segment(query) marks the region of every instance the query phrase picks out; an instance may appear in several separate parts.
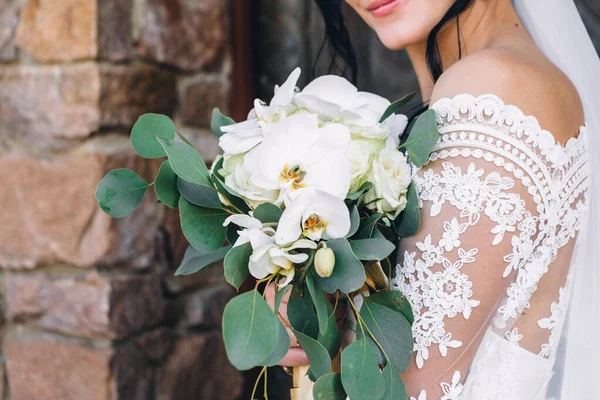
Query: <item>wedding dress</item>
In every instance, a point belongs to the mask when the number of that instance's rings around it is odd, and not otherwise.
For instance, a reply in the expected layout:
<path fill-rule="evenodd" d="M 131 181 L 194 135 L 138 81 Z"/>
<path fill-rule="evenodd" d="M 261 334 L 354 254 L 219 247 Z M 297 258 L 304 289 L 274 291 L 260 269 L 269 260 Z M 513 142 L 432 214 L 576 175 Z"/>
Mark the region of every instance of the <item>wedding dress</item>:
<path fill-rule="evenodd" d="M 410 299 L 416 318 L 412 328 L 417 368 L 426 368 L 434 352 L 440 354 L 434 362 L 443 363 L 443 358 L 458 359 L 465 352 L 478 348 L 467 372 L 459 369 L 446 373 L 450 381 L 440 383 L 444 400 L 520 399 L 524 400 L 545 399 L 565 319 L 572 279 L 571 256 L 576 237 L 586 218 L 586 190 L 588 182 L 586 128 L 582 127 L 577 137 L 569 140 L 564 146 L 556 142 L 550 132 L 543 130 L 537 120 L 493 95 L 474 96 L 460 95 L 450 99 L 441 99 L 430 107 L 436 111 L 441 138 L 429 161 L 415 177 L 425 223 L 419 234 L 401 244 L 403 255 L 396 271 L 395 284 Z M 418 400 L 427 398 L 424 391 Z"/>

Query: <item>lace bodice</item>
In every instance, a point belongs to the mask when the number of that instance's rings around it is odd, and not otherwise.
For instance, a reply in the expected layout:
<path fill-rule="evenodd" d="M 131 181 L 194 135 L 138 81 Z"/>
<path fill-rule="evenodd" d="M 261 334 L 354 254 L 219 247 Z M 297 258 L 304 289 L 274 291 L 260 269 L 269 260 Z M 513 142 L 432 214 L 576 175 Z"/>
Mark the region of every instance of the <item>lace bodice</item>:
<path fill-rule="evenodd" d="M 413 325 L 416 377 L 423 389 L 417 400 L 543 399 L 550 378 L 568 302 L 571 277 L 570 262 L 576 235 L 585 219 L 585 197 L 587 184 L 586 141 L 585 127 L 564 145 L 557 143 L 551 133 L 542 129 L 534 117 L 526 116 L 516 107 L 504 104 L 498 97 L 491 95 L 480 96 L 460 95 L 450 99 L 443 99 L 433 104 L 442 137 L 428 163 L 415 176 L 423 214 L 423 226 L 417 235 L 402 242 L 394 283 L 409 299 L 417 316 Z"/>

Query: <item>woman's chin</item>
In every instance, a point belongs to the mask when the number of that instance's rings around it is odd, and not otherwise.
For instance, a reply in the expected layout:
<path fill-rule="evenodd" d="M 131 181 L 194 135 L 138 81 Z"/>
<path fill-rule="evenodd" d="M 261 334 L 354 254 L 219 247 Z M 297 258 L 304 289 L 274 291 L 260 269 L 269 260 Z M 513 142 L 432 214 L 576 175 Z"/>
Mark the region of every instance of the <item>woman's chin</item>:
<path fill-rule="evenodd" d="M 419 29 L 419 26 L 411 26 L 411 24 L 401 24 L 395 23 L 388 26 L 379 26 L 374 29 L 379 39 L 386 48 L 390 50 L 396 51 L 404 49 L 412 45 L 426 41 L 427 36 L 427 32 Z"/>

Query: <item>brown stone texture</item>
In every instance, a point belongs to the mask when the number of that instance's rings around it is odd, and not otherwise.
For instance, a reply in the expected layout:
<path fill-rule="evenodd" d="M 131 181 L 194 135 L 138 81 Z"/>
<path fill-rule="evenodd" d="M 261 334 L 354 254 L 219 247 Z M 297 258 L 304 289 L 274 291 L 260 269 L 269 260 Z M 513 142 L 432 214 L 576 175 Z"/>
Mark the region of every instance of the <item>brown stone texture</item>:
<path fill-rule="evenodd" d="M 97 0 L 27 0 L 21 18 L 18 31 L 18 41 L 21 48 L 30 54 L 36 59 L 43 62 L 62 61 L 69 61 L 93 58 L 97 55 Z"/>
<path fill-rule="evenodd" d="M 173 352 L 164 365 L 157 373 L 157 385 L 156 400 L 193 400 L 197 399 L 228 400 L 236 399 L 241 393 L 243 380 L 241 373 L 229 364 L 220 333 L 216 332 L 207 334 L 184 337 L 178 340 Z"/>
<path fill-rule="evenodd" d="M 183 122 L 189 125 L 201 127 L 205 127 L 210 124 L 211 114 L 214 107 L 218 107 L 222 113 L 227 114 L 229 89 L 227 83 L 221 78 L 217 76 L 205 76 L 182 83 L 180 91 L 181 93 L 180 102 Z"/>
<path fill-rule="evenodd" d="M 149 112 L 171 114 L 176 104 L 176 81 L 174 75 L 170 73 L 157 68 L 139 64 L 134 66 L 120 65 L 100 66 L 100 73 L 99 111 L 101 116 L 101 125 L 106 126 L 132 126 L 139 116 Z"/>
<path fill-rule="evenodd" d="M 98 11 L 98 50 L 100 58 L 117 61 L 126 59 L 131 56 L 133 48 L 133 31 L 132 18 L 133 0 L 102 0 L 97 3 Z"/>
<path fill-rule="evenodd" d="M 100 114 L 98 107 L 98 99 L 100 88 L 100 79 L 97 66 L 91 63 L 85 63 L 80 65 L 66 66 L 13 66 L 0 68 L 0 130 L 0 136 L 6 141 L 28 142 L 32 145 L 44 147 L 51 146 L 51 139 L 71 139 L 84 137 L 99 128 Z"/>
<path fill-rule="evenodd" d="M 200 326 L 205 328 L 212 327 L 219 327 L 221 323 L 223 313 L 225 306 L 230 299 L 235 296 L 236 292 L 234 288 L 228 285 L 222 285 L 208 288 L 184 295 L 181 299 L 178 314 L 181 321 L 185 326 L 194 327 Z"/>
<path fill-rule="evenodd" d="M 165 279 L 165 289 L 171 294 L 177 294 L 192 289 L 200 287 L 212 287 L 224 283 L 225 281 L 223 274 L 223 267 L 221 262 L 218 262 L 196 273 L 188 275 L 174 275 L 174 271 L 167 272 Z"/>
<path fill-rule="evenodd" d="M 96 348 L 77 342 L 39 335 L 27 335 L 23 334 L 16 337 L 10 336 L 5 344 L 6 367 L 12 400 L 107 400 L 109 396 L 109 388 L 108 384 L 110 376 L 109 364 L 111 355 L 110 348 Z"/>
<path fill-rule="evenodd" d="M 167 328 L 159 328 L 157 330 L 145 333 L 135 340 L 135 346 L 145 355 L 149 362 L 157 364 L 161 363 L 170 355 L 175 343 L 175 337 L 172 331 Z"/>
<path fill-rule="evenodd" d="M 0 0 L 0 61 L 5 61 L 14 60 L 17 55 L 16 36 L 16 32 L 19 20 L 20 12 L 20 0 Z"/>
<path fill-rule="evenodd" d="M 227 2 L 220 0 L 146 0 L 141 16 L 139 51 L 142 56 L 151 60 L 171 65 L 186 70 L 197 70 L 211 64 L 219 56 L 227 35 L 227 29 L 226 12 Z"/>
<path fill-rule="evenodd" d="M 98 152 L 85 152 L 61 159 L 42 159 L 15 153 L 0 157 L 0 179 L 5 189 L 0 192 L 0 203 L 4 207 L 0 217 L 0 266 L 6 268 L 32 268 L 36 266 L 60 262 L 86 267 L 99 263 L 128 262 L 136 266 L 148 265 L 154 254 L 153 248 L 157 222 L 155 218 L 157 206 L 150 193 L 130 217 L 120 220 L 111 219 L 100 210 L 94 197 L 96 186 L 102 177 L 111 169 L 118 167 L 130 167 L 145 177 L 153 176 L 157 163 L 136 157 L 130 149 L 109 154 Z"/>
<path fill-rule="evenodd" d="M 153 398 L 154 386 L 154 373 L 152 368 L 148 363 L 142 354 L 137 351 L 133 345 L 121 345 L 115 349 L 115 353 L 111 361 L 111 370 L 112 374 L 111 389 L 112 395 L 110 400 L 148 400 Z"/>

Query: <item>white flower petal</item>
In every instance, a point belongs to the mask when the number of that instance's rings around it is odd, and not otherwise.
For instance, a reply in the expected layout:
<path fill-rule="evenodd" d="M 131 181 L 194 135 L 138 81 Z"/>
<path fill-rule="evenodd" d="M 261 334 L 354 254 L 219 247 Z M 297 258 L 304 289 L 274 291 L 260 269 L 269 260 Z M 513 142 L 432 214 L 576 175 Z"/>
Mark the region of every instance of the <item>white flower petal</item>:
<path fill-rule="evenodd" d="M 317 78 L 308 84 L 301 92 L 304 95 L 309 95 L 314 96 L 324 101 L 339 105 L 344 108 L 349 108 L 355 100 L 358 92 L 357 88 L 344 78 L 334 75 L 326 75 Z"/>
<path fill-rule="evenodd" d="M 279 221 L 275 237 L 277 244 L 282 245 L 294 242 L 299 238 L 302 232 L 301 223 L 303 210 L 304 212 L 305 205 L 301 203 L 296 203 L 292 202 L 284 211 Z"/>
<path fill-rule="evenodd" d="M 281 280 L 278 284 L 279 287 L 283 287 L 290 283 L 294 276 L 295 272 L 296 271 L 292 268 L 288 269 L 289 270 L 282 269 L 278 272 L 282 275 L 285 276 L 285 281 L 284 279 L 282 283 Z"/>
<path fill-rule="evenodd" d="M 291 103 L 296 85 L 301 73 L 301 68 L 296 68 L 292 72 L 287 79 L 275 92 L 275 94 L 270 103 L 271 106 L 280 106 L 287 105 Z"/>
<path fill-rule="evenodd" d="M 227 217 L 222 226 L 227 226 L 231 223 L 233 223 L 239 227 L 261 229 L 263 225 L 261 221 L 248 215 L 242 214 L 235 214 Z"/>
<path fill-rule="evenodd" d="M 300 248 L 316 249 L 318 244 L 310 240 L 304 239 L 299 239 L 290 246 L 285 248 L 286 251 L 288 251 Z"/>

